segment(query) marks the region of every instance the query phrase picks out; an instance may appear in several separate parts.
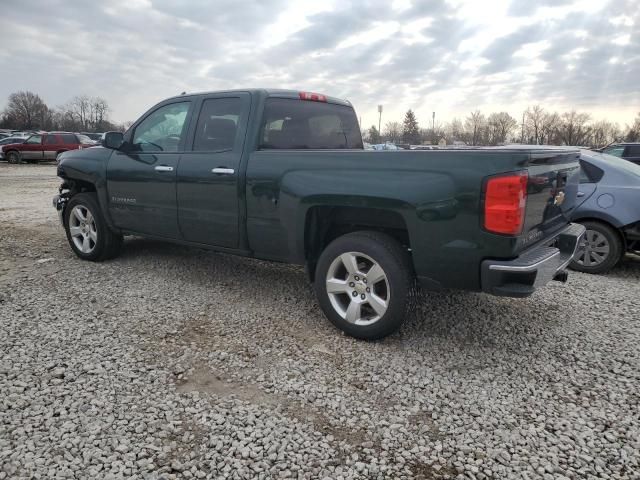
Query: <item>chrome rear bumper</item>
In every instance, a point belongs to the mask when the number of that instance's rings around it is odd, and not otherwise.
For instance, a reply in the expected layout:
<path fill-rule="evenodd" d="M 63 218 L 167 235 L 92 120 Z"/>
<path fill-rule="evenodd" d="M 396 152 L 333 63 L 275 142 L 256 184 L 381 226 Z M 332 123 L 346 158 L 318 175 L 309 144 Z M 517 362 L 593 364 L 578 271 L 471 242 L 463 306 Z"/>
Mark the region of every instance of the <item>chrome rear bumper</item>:
<path fill-rule="evenodd" d="M 579 224 L 570 224 L 551 238 L 545 245 L 537 246 L 525 251 L 517 258 L 510 260 L 483 260 L 481 268 L 481 283 L 483 291 L 495 295 L 501 296 L 524 297 L 531 295 L 535 290 L 552 280 L 566 281 L 567 277 L 566 269 L 576 252 L 581 239 L 585 231 L 585 227 Z"/>

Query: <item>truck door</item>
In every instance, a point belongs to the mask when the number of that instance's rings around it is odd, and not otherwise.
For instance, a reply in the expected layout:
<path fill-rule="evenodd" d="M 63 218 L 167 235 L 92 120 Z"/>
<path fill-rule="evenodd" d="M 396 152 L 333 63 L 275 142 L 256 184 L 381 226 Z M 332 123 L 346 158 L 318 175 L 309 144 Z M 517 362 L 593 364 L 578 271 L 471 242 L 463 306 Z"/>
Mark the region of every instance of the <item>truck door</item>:
<path fill-rule="evenodd" d="M 190 148 L 181 156 L 178 167 L 177 182 L 178 223 L 183 238 L 188 241 L 237 249 L 239 245 L 239 199 L 242 193 L 240 189 L 240 166 L 249 113 L 251 96 L 247 93 L 235 92 L 226 94 L 214 94 L 204 97 L 198 107 L 198 114 L 190 133 Z"/>
<path fill-rule="evenodd" d="M 183 152 L 191 105 L 191 101 L 177 101 L 173 103 L 164 104 L 149 113 L 133 127 L 133 132 L 127 136 L 127 141 L 120 150 L 114 151 L 109 161 L 107 169 L 107 184 L 109 212 L 116 226 L 129 231 L 176 239 L 180 238 L 177 220 L 176 193 L 176 170 L 180 156 Z"/>
<path fill-rule="evenodd" d="M 21 157 L 24 160 L 34 160 L 38 161 L 43 159 L 43 147 L 42 143 L 43 137 L 42 135 L 32 135 L 23 143 L 20 149 Z"/>
<path fill-rule="evenodd" d="M 43 142 L 43 153 L 44 159 L 50 160 L 55 159 L 58 152 L 61 148 L 61 143 L 57 135 L 49 133 L 46 136 Z"/>

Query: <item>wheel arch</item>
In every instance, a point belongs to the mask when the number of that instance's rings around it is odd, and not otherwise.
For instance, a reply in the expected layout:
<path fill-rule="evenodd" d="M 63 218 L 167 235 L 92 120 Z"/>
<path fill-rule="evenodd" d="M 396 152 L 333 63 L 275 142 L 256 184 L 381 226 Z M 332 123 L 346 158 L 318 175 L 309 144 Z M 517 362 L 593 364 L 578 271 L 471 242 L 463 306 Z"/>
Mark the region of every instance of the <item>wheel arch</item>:
<path fill-rule="evenodd" d="M 309 277 L 313 280 L 318 259 L 325 247 L 335 239 L 345 234 L 360 231 L 376 231 L 387 234 L 393 238 L 404 248 L 410 250 L 411 246 L 409 231 L 404 217 L 395 210 L 380 208 L 352 206 L 348 205 L 322 206 L 318 205 L 309 208 L 306 212 L 304 224 L 304 236 L 303 240 L 305 263 Z"/>

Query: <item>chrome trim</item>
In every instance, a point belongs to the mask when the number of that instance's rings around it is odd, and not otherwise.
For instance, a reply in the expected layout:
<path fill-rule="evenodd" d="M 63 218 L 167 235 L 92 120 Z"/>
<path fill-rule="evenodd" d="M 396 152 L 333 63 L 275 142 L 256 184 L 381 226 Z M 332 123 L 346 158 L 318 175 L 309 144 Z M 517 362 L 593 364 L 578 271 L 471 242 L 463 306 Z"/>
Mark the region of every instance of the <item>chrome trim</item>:
<path fill-rule="evenodd" d="M 171 172 L 175 169 L 171 166 L 159 165 L 161 166 L 158 166 L 154 167 L 154 170 L 160 172 Z"/>
<path fill-rule="evenodd" d="M 489 270 L 508 271 L 517 271 L 522 272 L 531 271 L 536 269 L 540 266 L 549 261 L 557 256 L 559 256 L 561 252 L 558 249 L 556 252 L 549 256 L 533 264 L 521 266 L 499 265 L 490 265 Z"/>
<path fill-rule="evenodd" d="M 235 173 L 235 170 L 231 168 L 219 167 L 212 169 L 212 173 L 221 175 L 223 174 L 227 175 L 231 175 Z"/>

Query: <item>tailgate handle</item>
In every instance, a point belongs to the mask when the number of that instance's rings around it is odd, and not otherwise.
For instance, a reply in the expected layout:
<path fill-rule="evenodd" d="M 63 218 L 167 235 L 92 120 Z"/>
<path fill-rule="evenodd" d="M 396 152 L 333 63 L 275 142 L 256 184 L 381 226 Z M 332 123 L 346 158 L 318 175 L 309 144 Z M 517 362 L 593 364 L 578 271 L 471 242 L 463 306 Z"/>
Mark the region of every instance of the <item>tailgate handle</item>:
<path fill-rule="evenodd" d="M 161 166 L 156 166 L 154 169 L 159 172 L 171 172 L 173 171 L 173 167 L 172 166 L 160 165 Z"/>

